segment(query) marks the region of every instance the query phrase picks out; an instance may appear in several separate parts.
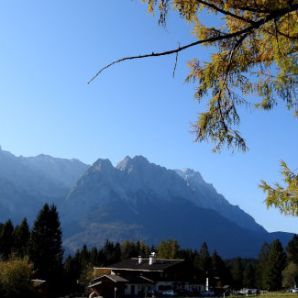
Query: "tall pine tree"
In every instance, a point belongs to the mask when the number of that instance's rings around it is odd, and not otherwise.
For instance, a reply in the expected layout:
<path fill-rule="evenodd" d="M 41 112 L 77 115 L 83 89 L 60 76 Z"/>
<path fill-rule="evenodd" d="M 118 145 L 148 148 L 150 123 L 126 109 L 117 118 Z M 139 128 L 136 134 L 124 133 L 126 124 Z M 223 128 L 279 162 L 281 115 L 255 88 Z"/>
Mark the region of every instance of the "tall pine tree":
<path fill-rule="evenodd" d="M 268 256 L 267 265 L 265 271 L 265 286 L 267 290 L 275 291 L 276 290 L 280 290 L 282 287 L 282 272 L 284 269 L 286 265 L 286 255 L 283 249 L 282 245 L 279 240 L 274 240 L 270 246 L 270 248 Z"/>
<path fill-rule="evenodd" d="M 59 218 L 56 207 L 54 205 L 50 206 L 46 203 L 39 213 L 34 223 L 31 234 L 29 248 L 29 254 L 30 258 L 33 263 L 36 274 L 36 277 L 41 278 L 46 280 L 48 284 L 51 296 L 56 295 L 59 291 L 63 267 L 62 266 L 63 251 L 62 246 L 62 235 Z"/>
<path fill-rule="evenodd" d="M 243 286 L 243 273 L 244 269 L 242 261 L 240 257 L 237 257 L 231 261 L 230 268 L 230 270 L 232 278 L 232 283 L 234 288 L 237 289 L 241 289 Z"/>
<path fill-rule="evenodd" d="M 217 287 L 222 287 L 227 284 L 230 280 L 231 279 L 229 270 L 227 268 L 225 263 L 222 259 L 217 253 L 216 250 L 212 255 L 211 259 L 212 273 L 210 274 L 209 275 L 214 286 Z"/>
<path fill-rule="evenodd" d="M 255 265 L 254 267 L 252 263 L 247 263 L 245 267 L 243 273 L 243 287 L 248 288 L 255 288 L 256 286 L 256 270 Z"/>
<path fill-rule="evenodd" d="M 14 227 L 11 221 L 12 220 L 9 220 L 3 224 L 0 231 L 0 255 L 2 260 L 7 260 L 11 254 L 12 253 L 13 243 L 13 239 Z"/>
<path fill-rule="evenodd" d="M 294 235 L 292 239 L 289 242 L 287 246 L 287 250 L 288 258 L 289 262 L 292 262 L 298 265 L 298 235 Z"/>
<path fill-rule="evenodd" d="M 14 240 L 13 247 L 13 253 L 22 258 L 28 254 L 28 248 L 30 236 L 30 232 L 26 217 L 24 218 L 20 225 L 16 226 L 14 230 L 13 236 Z"/>
<path fill-rule="evenodd" d="M 204 282 L 206 278 L 206 276 L 211 276 L 212 274 L 212 263 L 207 244 L 206 242 L 203 242 L 198 253 L 195 258 L 194 262 L 196 271 L 201 280 L 201 282 Z"/>

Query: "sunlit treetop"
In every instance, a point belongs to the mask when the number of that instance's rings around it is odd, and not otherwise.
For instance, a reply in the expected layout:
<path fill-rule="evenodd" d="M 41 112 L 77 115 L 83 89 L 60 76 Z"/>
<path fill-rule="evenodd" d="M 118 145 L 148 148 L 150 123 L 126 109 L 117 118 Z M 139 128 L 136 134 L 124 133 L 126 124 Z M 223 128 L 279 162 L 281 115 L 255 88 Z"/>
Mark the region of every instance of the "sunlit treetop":
<path fill-rule="evenodd" d="M 297 61 L 298 39 L 298 1 L 274 0 L 248 0 L 244 1 L 228 0 L 144 0 L 148 6 L 148 10 L 153 13 L 159 12 L 159 23 L 166 25 L 167 15 L 170 10 L 177 11 L 185 20 L 194 24 L 194 35 L 197 41 L 188 46 L 194 47 L 200 44 L 212 47 L 209 61 L 200 61 L 199 57 L 195 57 L 189 62 L 190 72 L 186 81 L 194 81 L 197 85 L 195 96 L 196 100 L 208 99 L 208 109 L 200 114 L 194 126 L 197 141 L 211 140 L 215 145 L 214 150 L 220 150 L 224 144 L 233 149 L 247 150 L 247 144 L 237 129 L 240 120 L 237 110 L 238 105 L 245 104 L 269 111 L 279 102 L 283 101 L 288 109 L 298 116 L 297 84 L 298 66 Z M 218 25 L 213 27 L 204 25 L 204 18 L 206 11 L 216 16 Z"/>
<path fill-rule="evenodd" d="M 288 167 L 285 162 L 281 162 L 282 173 L 284 185 L 277 183 L 273 186 L 270 185 L 264 181 L 262 181 L 260 186 L 267 195 L 266 203 L 267 207 L 274 207 L 279 209 L 283 213 L 287 215 L 291 215 L 298 216 L 298 175 L 291 171 Z"/>

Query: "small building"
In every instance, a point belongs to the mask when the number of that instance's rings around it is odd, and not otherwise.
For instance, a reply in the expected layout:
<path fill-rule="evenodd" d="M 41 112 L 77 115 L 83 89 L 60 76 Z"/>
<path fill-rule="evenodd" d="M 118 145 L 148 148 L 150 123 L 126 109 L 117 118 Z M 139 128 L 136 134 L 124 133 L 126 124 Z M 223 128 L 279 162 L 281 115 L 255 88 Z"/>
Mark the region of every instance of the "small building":
<path fill-rule="evenodd" d="M 48 297 L 48 288 L 46 280 L 40 279 L 32 279 L 31 281 L 34 289 L 38 295 L 38 296 L 43 297 Z"/>
<path fill-rule="evenodd" d="M 151 254 L 149 258 L 143 258 L 141 257 L 128 259 L 107 267 L 94 267 L 94 273 L 96 278 L 91 281 L 88 287 L 90 289 L 97 295 L 105 298 L 128 297 L 150 297 L 158 295 L 166 295 L 170 296 L 175 293 L 192 292 L 199 292 L 204 289 L 204 285 L 199 284 L 196 280 L 194 280 L 191 274 L 188 274 L 186 265 L 183 259 L 166 259 L 156 258 L 154 254 Z"/>
<path fill-rule="evenodd" d="M 88 287 L 88 288 L 92 290 L 92 292 L 96 294 L 96 296 L 108 297 L 112 297 L 123 296 L 126 283 L 128 282 L 127 280 L 117 275 L 114 275 L 110 274 L 108 275 L 102 275 L 92 280 Z"/>

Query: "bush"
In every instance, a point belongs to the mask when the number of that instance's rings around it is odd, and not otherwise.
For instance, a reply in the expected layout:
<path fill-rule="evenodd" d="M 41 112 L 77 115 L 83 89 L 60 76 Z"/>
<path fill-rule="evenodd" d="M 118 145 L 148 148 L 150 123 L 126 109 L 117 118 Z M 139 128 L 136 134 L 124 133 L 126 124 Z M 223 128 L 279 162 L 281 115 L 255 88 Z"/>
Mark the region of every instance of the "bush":
<path fill-rule="evenodd" d="M 33 271 L 32 270 L 32 264 L 26 259 L 13 259 L 6 261 L 0 261 L 0 297 L 5 298 L 31 297 L 35 297 L 32 282 L 31 280 Z"/>

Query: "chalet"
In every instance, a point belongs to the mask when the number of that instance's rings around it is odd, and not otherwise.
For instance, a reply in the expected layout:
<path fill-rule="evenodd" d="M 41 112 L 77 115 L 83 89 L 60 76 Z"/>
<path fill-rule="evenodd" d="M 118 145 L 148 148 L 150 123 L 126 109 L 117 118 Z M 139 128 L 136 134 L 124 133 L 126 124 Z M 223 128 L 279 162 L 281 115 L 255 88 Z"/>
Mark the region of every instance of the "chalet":
<path fill-rule="evenodd" d="M 128 259 L 107 267 L 94 267 L 94 273 L 96 278 L 91 281 L 88 287 L 95 295 L 104 297 L 104 298 L 129 297 L 146 297 L 160 295 L 170 296 L 176 293 L 195 292 L 199 292 L 205 288 L 195 280 L 194 280 L 191 274 L 188 274 L 184 259 L 164 259 L 156 258 L 153 252 L 148 259 L 140 257 Z"/>

